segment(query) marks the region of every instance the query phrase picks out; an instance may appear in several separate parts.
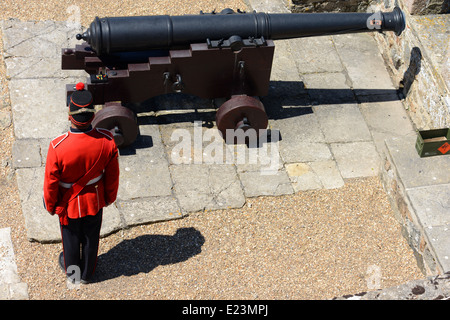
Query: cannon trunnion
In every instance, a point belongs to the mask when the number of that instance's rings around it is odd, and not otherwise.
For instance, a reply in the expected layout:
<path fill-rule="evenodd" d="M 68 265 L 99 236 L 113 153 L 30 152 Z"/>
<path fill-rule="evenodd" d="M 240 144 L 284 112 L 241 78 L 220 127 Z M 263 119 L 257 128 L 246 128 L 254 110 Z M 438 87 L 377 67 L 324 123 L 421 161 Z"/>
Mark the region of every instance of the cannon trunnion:
<path fill-rule="evenodd" d="M 88 30 L 76 38 L 86 40 L 73 48 L 62 49 L 62 69 L 82 69 L 89 74 L 85 87 L 93 94 L 94 104 L 104 106 L 96 115 L 93 125 L 111 130 L 119 147 L 124 147 L 133 143 L 139 133 L 135 113 L 122 105 L 129 103 L 138 103 L 162 94 L 181 92 L 208 99 L 223 98 L 228 99 L 216 112 L 216 124 L 225 139 L 228 128 L 234 130 L 241 129 L 242 133 L 252 128 L 258 132 L 267 127 L 268 119 L 263 105 L 256 97 L 267 96 L 275 46 L 272 40 L 319 35 L 387 30 L 400 34 L 405 26 L 403 14 L 397 7 L 393 12 L 372 14 L 357 13 L 343 14 L 291 14 L 235 13 L 228 8 L 219 14 L 207 14 L 170 17 L 166 16 L 106 18 L 96 18 Z M 66 91 L 68 97 L 75 89 L 73 84 L 67 84 Z"/>

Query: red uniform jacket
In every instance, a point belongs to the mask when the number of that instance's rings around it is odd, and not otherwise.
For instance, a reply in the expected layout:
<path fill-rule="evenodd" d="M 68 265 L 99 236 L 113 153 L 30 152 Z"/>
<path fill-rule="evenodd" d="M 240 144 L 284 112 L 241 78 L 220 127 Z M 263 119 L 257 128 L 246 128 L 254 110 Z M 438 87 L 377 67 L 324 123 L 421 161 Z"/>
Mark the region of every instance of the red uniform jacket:
<path fill-rule="evenodd" d="M 44 187 L 44 204 L 48 212 L 55 213 L 55 207 L 62 198 L 70 185 L 85 175 L 94 164 L 100 155 L 103 140 L 105 140 L 104 149 L 105 156 L 101 159 L 104 163 L 103 175 L 101 172 L 96 177 L 102 177 L 96 182 L 85 186 L 78 196 L 68 203 L 67 208 L 67 212 L 68 218 L 74 219 L 96 214 L 100 209 L 116 200 L 119 182 L 119 174 L 118 151 L 112 135 L 108 130 L 95 128 L 84 132 L 76 129 L 72 129 L 68 132 L 56 138 L 50 143 L 48 151 L 45 170 Z"/>

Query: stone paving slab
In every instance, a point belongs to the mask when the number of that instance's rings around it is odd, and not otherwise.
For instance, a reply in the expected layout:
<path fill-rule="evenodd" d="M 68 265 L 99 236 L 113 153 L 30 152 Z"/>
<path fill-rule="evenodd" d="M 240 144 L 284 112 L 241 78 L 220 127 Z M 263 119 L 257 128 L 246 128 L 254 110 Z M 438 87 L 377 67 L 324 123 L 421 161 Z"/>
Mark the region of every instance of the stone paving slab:
<path fill-rule="evenodd" d="M 424 186 L 447 184 L 450 183 L 450 160 L 448 156 L 440 156 L 425 158 L 420 158 L 415 149 L 415 143 L 418 136 L 408 136 L 404 137 L 386 139 L 386 143 L 397 170 L 401 178 L 403 185 L 406 189 Z"/>
<path fill-rule="evenodd" d="M 354 93 L 351 89 L 351 84 L 348 83 L 348 78 L 344 72 L 339 73 L 330 73 L 306 74 L 302 75 L 302 79 L 307 90 L 312 100 L 313 104 L 319 105 L 328 104 L 356 103 L 356 99 Z M 304 71 L 299 68 L 300 73 Z"/>
<path fill-rule="evenodd" d="M 357 105 L 355 104 L 342 104 L 338 105 L 322 105 L 314 107 L 314 113 L 318 119 L 325 137 L 325 141 L 329 143 L 366 141 L 371 141 L 372 137 L 365 121 Z"/>
<path fill-rule="evenodd" d="M 405 190 L 424 228 L 436 226 L 450 225 L 450 199 L 448 196 L 450 193 L 450 184 L 442 184 L 434 185 L 409 189 Z"/>
<path fill-rule="evenodd" d="M 0 283 L 10 283 L 19 282 L 20 279 L 17 273 L 17 267 L 14 260 L 12 259 L 14 256 L 14 252 L 11 240 L 10 239 L 10 228 L 2 228 L 0 231 L 0 259 L 1 257 L 0 264 L 1 268 L 0 269 Z"/>
<path fill-rule="evenodd" d="M 449 246 L 450 240 L 450 224 L 444 225 L 425 228 L 425 232 L 426 236 L 433 250 L 433 256 L 436 260 L 436 262 L 439 266 L 439 273 L 444 272 L 448 272 L 450 269 L 450 250 Z"/>
<path fill-rule="evenodd" d="M 117 208 L 119 209 L 124 220 L 124 225 L 129 226 L 133 226 L 153 222 L 164 221 L 183 217 L 180 207 L 176 198 L 172 196 L 167 196 L 165 197 L 158 197 L 146 198 L 130 201 L 118 201 Z"/>
<path fill-rule="evenodd" d="M 42 162 L 41 153 L 41 146 L 39 140 L 35 139 L 21 139 L 16 141 L 13 145 L 12 152 L 12 157 L 14 160 L 13 166 L 16 168 L 28 168 L 37 167 L 41 166 Z"/>
<path fill-rule="evenodd" d="M 385 151 L 385 140 L 391 137 L 416 136 L 416 133 L 414 129 L 403 105 L 400 101 L 387 101 L 383 102 L 360 103 L 360 108 L 362 115 L 363 115 L 378 151 L 381 152 Z"/>
<path fill-rule="evenodd" d="M 119 161 L 120 175 L 120 180 L 121 182 L 119 186 L 118 197 L 119 200 L 129 200 L 148 197 L 169 196 L 172 194 L 172 181 L 170 175 L 169 169 L 167 164 L 150 164 L 149 158 L 145 157 L 140 157 L 122 156 Z"/>
<path fill-rule="evenodd" d="M 259 172 L 243 172 L 239 174 L 242 183 L 244 187 L 245 194 L 247 197 L 268 196 L 278 196 L 293 193 L 293 188 L 290 182 L 288 174 L 284 171 L 279 171 L 274 175 L 263 175 Z"/>
<path fill-rule="evenodd" d="M 17 267 L 15 262 L 13 245 L 11 241 L 10 229 L 9 227 L 0 229 L 0 300 L 24 300 L 28 299 L 28 288 L 27 284 L 20 281 L 20 277 L 18 275 Z"/>
<path fill-rule="evenodd" d="M 193 164 L 191 165 L 179 165 L 171 166 L 171 172 L 174 183 L 174 193 L 178 199 L 183 212 L 192 212 L 204 210 L 210 210 L 242 207 L 245 203 L 244 192 L 242 188 L 236 172 L 236 168 L 231 165 L 209 165 Z"/>
<path fill-rule="evenodd" d="M 272 69 L 271 74 L 271 80 L 278 81 L 276 80 L 286 81 L 290 81 L 297 82 L 301 80 L 300 76 L 297 70 L 296 62 L 292 60 L 289 54 L 292 50 L 290 44 L 288 40 L 278 40 L 274 41 L 275 47 L 275 54 L 273 60 L 273 65 L 277 65 L 277 67 Z M 288 55 L 284 54 L 288 52 Z"/>
<path fill-rule="evenodd" d="M 326 161 L 318 161 L 306 163 L 292 163 L 286 164 L 286 170 L 295 192 L 325 188 L 326 189 L 333 189 L 342 187 L 345 183 L 337 166 L 336 162 L 332 160 Z"/>
<path fill-rule="evenodd" d="M 315 173 L 310 164 L 306 163 L 287 163 L 286 166 L 286 170 L 292 185 L 294 192 L 297 192 L 306 190 L 310 190 L 321 189 L 322 187 L 319 176 Z"/>
<path fill-rule="evenodd" d="M 331 149 L 333 153 L 342 176 L 345 179 L 372 176 L 377 176 L 379 173 L 380 158 L 373 142 L 351 142 L 347 143 L 337 143 L 331 144 Z"/>
<path fill-rule="evenodd" d="M 67 109 L 65 103 L 66 99 L 64 89 L 65 84 L 71 81 L 66 79 L 48 78 L 42 79 L 36 78 L 34 79 L 13 79 L 9 81 L 9 87 L 14 125 L 14 132 L 17 139 L 30 139 L 53 138 L 68 130 L 69 126 L 68 121 L 62 121 L 67 119 Z"/>
<path fill-rule="evenodd" d="M 22 214 L 24 215 L 25 227 L 27 231 L 27 236 L 29 240 L 48 242 L 56 241 L 61 237 L 58 220 L 56 217 L 52 216 L 44 209 L 42 196 L 43 196 L 44 167 L 37 167 L 35 168 L 24 168 L 16 169 L 16 176 L 22 208 Z"/>
<path fill-rule="evenodd" d="M 339 188 L 344 186 L 344 180 L 336 162 L 331 160 L 326 161 L 318 161 L 310 163 L 310 165 L 313 170 L 318 176 L 320 181 L 323 188 L 328 189 L 332 189 Z"/>
<path fill-rule="evenodd" d="M 304 74 L 309 73 L 327 73 L 342 72 L 344 69 L 334 45 L 333 40 L 331 36 L 325 36 L 321 37 L 314 37 L 298 39 L 293 39 L 289 41 L 292 49 L 296 54 L 294 60 L 297 64 L 297 68 Z"/>
<path fill-rule="evenodd" d="M 281 157 L 278 138 L 274 141 L 270 141 L 270 135 L 279 136 L 279 132 L 277 129 L 276 133 L 269 133 L 269 141 L 261 143 L 258 147 L 248 147 L 245 145 L 227 145 L 227 152 L 231 155 L 230 159 L 232 159 L 230 163 L 234 164 L 238 173 L 251 171 L 254 172 L 258 171 L 263 175 L 270 175 L 271 173 L 275 173 L 283 169 L 285 165 Z"/>
<path fill-rule="evenodd" d="M 352 86 L 356 95 L 366 95 L 371 93 L 373 89 L 382 90 L 395 90 L 387 70 L 384 66 L 384 61 L 378 49 L 374 50 L 376 43 L 373 37 L 369 37 L 365 34 L 346 34 L 344 35 L 336 35 L 332 36 L 338 53 L 352 83 Z"/>
<path fill-rule="evenodd" d="M 420 158 L 415 148 L 416 136 L 403 136 L 385 140 L 389 160 L 395 169 L 394 177 L 397 187 L 390 190 L 395 193 L 397 188 L 404 197 L 404 202 L 399 206 L 404 215 L 400 220 L 407 225 L 413 222 L 414 226 L 410 236 L 415 236 L 416 248 L 424 257 L 428 255 L 429 264 L 440 272 L 450 271 L 450 186 L 450 156 L 440 156 Z M 429 248 L 429 253 L 426 248 Z"/>
<path fill-rule="evenodd" d="M 203 122 L 198 119 L 194 123 L 186 122 L 169 125 L 159 125 L 162 141 L 167 151 L 167 156 L 168 160 L 171 165 L 186 164 L 215 164 L 233 163 L 232 150 L 228 148 L 225 142 L 220 135 L 219 131 L 203 126 Z"/>

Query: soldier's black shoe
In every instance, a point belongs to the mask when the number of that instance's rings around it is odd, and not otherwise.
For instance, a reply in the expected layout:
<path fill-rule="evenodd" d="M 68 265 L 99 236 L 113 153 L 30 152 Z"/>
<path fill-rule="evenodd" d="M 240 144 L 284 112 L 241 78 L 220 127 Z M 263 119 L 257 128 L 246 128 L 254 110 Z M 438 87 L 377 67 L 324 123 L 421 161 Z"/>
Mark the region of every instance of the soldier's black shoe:
<path fill-rule="evenodd" d="M 66 272 L 64 264 L 64 256 L 63 252 L 61 252 L 58 259 L 58 263 L 61 269 L 65 274 Z"/>

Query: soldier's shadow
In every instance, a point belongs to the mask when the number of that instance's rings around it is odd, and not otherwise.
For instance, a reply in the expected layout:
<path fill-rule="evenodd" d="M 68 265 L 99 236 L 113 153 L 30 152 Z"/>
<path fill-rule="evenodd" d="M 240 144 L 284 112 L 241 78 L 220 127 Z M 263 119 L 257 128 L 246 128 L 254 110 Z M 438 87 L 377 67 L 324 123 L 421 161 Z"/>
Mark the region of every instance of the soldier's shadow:
<path fill-rule="evenodd" d="M 194 228 L 179 228 L 173 236 L 163 235 L 145 235 L 129 240 L 123 241 L 107 252 L 98 256 L 96 271 L 92 281 L 99 282 L 122 276 L 130 276 L 138 274 L 142 272 L 147 273 L 160 265 L 164 265 L 173 264 L 185 261 L 194 256 L 200 253 L 205 240 L 202 234 Z"/>

